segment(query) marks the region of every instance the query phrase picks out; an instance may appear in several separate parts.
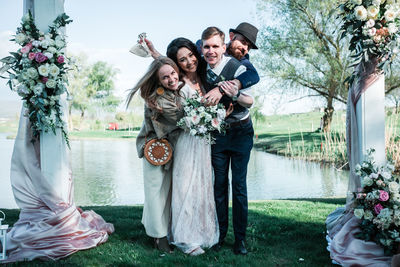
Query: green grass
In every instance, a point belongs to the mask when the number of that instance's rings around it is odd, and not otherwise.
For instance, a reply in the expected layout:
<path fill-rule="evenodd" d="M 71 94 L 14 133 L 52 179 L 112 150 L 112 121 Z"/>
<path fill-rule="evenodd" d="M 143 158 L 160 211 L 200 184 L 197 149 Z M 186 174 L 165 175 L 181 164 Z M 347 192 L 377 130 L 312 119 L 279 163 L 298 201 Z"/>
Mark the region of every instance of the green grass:
<path fill-rule="evenodd" d="M 64 259 L 54 262 L 45 262 L 37 260 L 30 262 L 13 264 L 13 266 L 320 266 L 332 266 L 329 255 L 326 249 L 325 232 L 325 217 L 337 207 L 344 205 L 345 199 L 294 199 L 292 200 L 277 200 L 253 202 L 249 203 L 249 214 L 247 236 L 247 246 L 250 253 L 246 256 L 237 256 L 233 254 L 232 249 L 234 239 L 231 224 L 224 247 L 218 253 L 208 249 L 204 255 L 196 257 L 188 256 L 177 250 L 171 255 L 163 255 L 153 248 L 151 239 L 147 237 L 141 224 L 142 206 L 93 207 L 83 208 L 96 210 L 105 220 L 114 224 L 116 230 L 105 244 L 93 249 L 78 252 Z M 18 219 L 18 210 L 3 210 L 7 215 L 7 223 L 11 224 Z M 301 257 L 305 261 L 298 261 Z"/>
<path fill-rule="evenodd" d="M 102 130 L 98 130 L 96 131 L 74 131 L 70 132 L 70 139 L 74 140 L 75 139 L 99 139 L 118 138 L 136 138 L 138 132 L 136 131 L 124 131 Z"/>

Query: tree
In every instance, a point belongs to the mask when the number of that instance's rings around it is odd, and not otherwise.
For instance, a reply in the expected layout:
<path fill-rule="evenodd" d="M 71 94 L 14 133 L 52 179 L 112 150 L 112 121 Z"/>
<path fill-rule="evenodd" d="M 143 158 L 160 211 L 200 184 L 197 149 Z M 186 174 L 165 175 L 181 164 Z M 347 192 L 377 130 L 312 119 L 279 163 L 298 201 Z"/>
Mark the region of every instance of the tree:
<path fill-rule="evenodd" d="M 303 90 L 313 97 L 324 97 L 326 104 L 323 119 L 323 131 L 329 131 L 334 111 L 333 105 L 335 101 L 346 103 L 348 90 L 348 85 L 343 82 L 350 73 L 349 67 L 349 53 L 345 42 L 339 40 L 339 32 L 334 30 L 339 28 L 339 23 L 330 12 L 337 6 L 337 1 L 303 0 L 265 0 L 259 2 L 258 10 L 260 19 L 267 14 L 273 23 L 260 29 L 259 38 L 260 57 L 258 59 L 257 65 L 267 73 L 269 77 L 280 83 L 283 88 L 292 88 L 292 90 Z"/>

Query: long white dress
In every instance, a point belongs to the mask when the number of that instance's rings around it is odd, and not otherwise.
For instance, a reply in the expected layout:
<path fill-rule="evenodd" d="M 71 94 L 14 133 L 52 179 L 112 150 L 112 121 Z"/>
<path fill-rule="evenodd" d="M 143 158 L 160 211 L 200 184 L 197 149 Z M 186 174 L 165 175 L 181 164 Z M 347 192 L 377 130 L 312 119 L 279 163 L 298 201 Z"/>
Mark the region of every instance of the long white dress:
<path fill-rule="evenodd" d="M 173 168 L 171 212 L 172 210 L 170 241 L 181 250 L 185 253 L 190 253 L 198 248 L 208 248 L 217 243 L 219 235 L 218 223 L 214 198 L 213 181 L 213 173 L 211 163 L 211 146 L 203 140 L 190 135 L 187 131 L 179 136 L 175 149 Z M 185 85 L 181 90 L 182 95 L 186 97 L 192 96 L 197 92 L 188 85 Z"/>

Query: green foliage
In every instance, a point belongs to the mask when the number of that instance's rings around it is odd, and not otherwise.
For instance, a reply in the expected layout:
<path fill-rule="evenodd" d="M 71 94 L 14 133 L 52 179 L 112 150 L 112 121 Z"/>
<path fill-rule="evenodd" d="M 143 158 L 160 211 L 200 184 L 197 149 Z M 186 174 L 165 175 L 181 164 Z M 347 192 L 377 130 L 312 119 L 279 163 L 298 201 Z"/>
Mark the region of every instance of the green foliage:
<path fill-rule="evenodd" d="M 131 266 L 246 266 L 331 266 L 330 253 L 326 250 L 325 229 L 325 220 L 327 215 L 337 207 L 345 204 L 345 199 L 297 199 L 293 200 L 278 200 L 249 202 L 249 215 L 247 233 L 247 247 L 250 252 L 245 257 L 234 255 L 232 251 L 234 239 L 232 225 L 230 225 L 225 244 L 218 253 L 208 249 L 205 254 L 195 257 L 188 256 L 176 249 L 173 254 L 162 254 L 153 248 L 152 240 L 147 236 L 141 223 L 143 206 L 87 207 L 83 210 L 91 209 L 100 214 L 106 221 L 115 224 L 115 233 L 111 234 L 109 240 L 104 244 L 95 248 L 77 252 L 66 258 L 55 262 L 51 261 L 44 262 L 39 260 L 17 263 L 15 266 Z M 3 210 L 8 215 L 5 223 L 12 224 L 18 219 L 18 210 Z M 305 261 L 298 261 L 301 257 Z"/>

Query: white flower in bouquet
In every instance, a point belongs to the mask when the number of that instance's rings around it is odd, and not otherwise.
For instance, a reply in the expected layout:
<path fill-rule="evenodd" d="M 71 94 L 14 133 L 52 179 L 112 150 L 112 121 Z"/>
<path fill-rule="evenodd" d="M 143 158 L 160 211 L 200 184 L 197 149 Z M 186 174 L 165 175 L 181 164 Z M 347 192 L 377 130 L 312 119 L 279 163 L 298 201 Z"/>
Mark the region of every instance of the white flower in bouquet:
<path fill-rule="evenodd" d="M 198 128 L 198 133 L 203 134 L 207 133 L 207 127 L 203 126 L 205 125 L 200 125 Z"/>
<path fill-rule="evenodd" d="M 50 44 L 50 40 L 45 38 L 46 39 L 44 39 L 40 41 L 40 45 L 41 47 L 46 49 Z"/>
<path fill-rule="evenodd" d="M 370 178 L 375 179 L 379 177 L 380 176 L 376 173 L 371 173 L 369 176 Z"/>
<path fill-rule="evenodd" d="M 194 109 L 192 109 L 189 114 L 189 115 L 193 116 L 197 115 L 197 111 Z"/>
<path fill-rule="evenodd" d="M 38 73 L 36 69 L 32 67 L 30 67 L 29 69 L 28 67 L 27 74 L 31 79 L 37 79 L 39 77 Z"/>
<path fill-rule="evenodd" d="M 363 21 L 367 20 L 368 13 L 366 9 L 362 6 L 357 6 L 354 11 L 354 16 L 355 14 L 356 19 Z"/>
<path fill-rule="evenodd" d="M 217 118 L 213 118 L 211 121 L 211 123 L 212 127 L 213 127 L 219 131 L 220 129 L 220 124 L 221 124 L 219 119 Z"/>
<path fill-rule="evenodd" d="M 386 179 L 390 179 L 392 177 L 391 173 L 387 172 L 388 171 L 383 171 L 381 174 L 382 177 Z"/>
<path fill-rule="evenodd" d="M 56 54 L 57 53 L 57 49 L 53 47 L 49 47 L 47 50 L 48 53 Z"/>
<path fill-rule="evenodd" d="M 210 114 L 206 113 L 205 116 L 205 121 L 207 122 L 211 122 L 212 118 L 212 116 Z"/>
<path fill-rule="evenodd" d="M 192 125 L 191 117 L 184 117 L 184 121 L 187 128 L 190 128 Z"/>
<path fill-rule="evenodd" d="M 393 182 L 389 182 L 388 187 L 389 187 L 389 191 L 392 193 L 397 193 L 398 195 L 399 191 L 399 184 L 397 182 L 391 181 Z"/>
<path fill-rule="evenodd" d="M 29 94 L 30 90 L 28 88 L 25 84 L 20 84 L 17 88 L 17 93 L 20 95 L 24 95 Z"/>
<path fill-rule="evenodd" d="M 360 171 L 361 169 L 361 165 L 359 164 L 358 163 L 355 167 L 356 172 L 357 171 Z"/>
<path fill-rule="evenodd" d="M 376 28 L 372 27 L 374 28 L 370 28 L 367 32 L 368 36 L 372 37 L 376 35 Z"/>
<path fill-rule="evenodd" d="M 364 219 L 372 221 L 370 220 L 372 220 L 374 216 L 372 212 L 373 211 L 367 210 L 364 212 Z"/>
<path fill-rule="evenodd" d="M 190 131 L 190 135 L 195 136 L 197 134 L 197 130 L 195 129 L 191 129 Z"/>
<path fill-rule="evenodd" d="M 387 0 L 386 3 L 388 5 L 394 4 L 395 2 L 395 0 Z"/>
<path fill-rule="evenodd" d="M 32 46 L 37 47 L 41 46 L 40 45 L 40 41 L 36 40 L 32 41 Z"/>
<path fill-rule="evenodd" d="M 362 185 L 365 186 L 371 186 L 373 183 L 373 181 L 370 177 L 366 176 L 365 176 L 362 181 Z"/>
<path fill-rule="evenodd" d="M 226 114 L 226 110 L 224 109 L 218 109 L 217 112 L 217 118 L 221 121 L 225 119 Z"/>
<path fill-rule="evenodd" d="M 49 68 L 49 74 L 54 77 L 55 77 L 60 73 L 60 69 L 54 64 L 51 64 Z"/>
<path fill-rule="evenodd" d="M 47 83 L 46 81 L 46 86 L 49 88 L 55 88 L 57 84 L 57 82 L 53 79 L 48 79 Z"/>
<path fill-rule="evenodd" d="M 354 209 L 354 213 L 355 217 L 358 217 L 356 218 L 362 219 L 362 218 L 364 215 L 364 209 L 360 208 L 356 208 L 358 209 Z"/>
<path fill-rule="evenodd" d="M 398 202 L 400 202 L 400 194 L 399 193 L 395 193 L 391 195 L 392 200 Z"/>
<path fill-rule="evenodd" d="M 205 112 L 205 107 L 203 106 L 201 106 L 198 108 L 198 112 L 203 113 Z"/>
<path fill-rule="evenodd" d="M 200 121 L 200 116 L 196 115 L 193 115 L 191 118 L 191 123 L 192 121 L 193 125 L 197 125 Z"/>
<path fill-rule="evenodd" d="M 378 6 L 380 5 L 374 6 L 376 5 L 371 5 L 373 6 L 369 6 L 367 10 L 368 14 L 368 18 L 373 19 L 375 19 L 379 13 L 379 8 Z"/>
<path fill-rule="evenodd" d="M 362 0 L 351 0 L 352 3 L 356 5 L 361 5 L 362 4 Z"/>
<path fill-rule="evenodd" d="M 22 33 L 18 33 L 15 37 L 15 40 L 18 44 L 23 45 L 27 38 L 27 36 L 26 35 Z"/>
<path fill-rule="evenodd" d="M 189 113 L 191 109 L 189 108 L 191 107 L 185 106 L 184 108 L 184 112 L 187 113 Z M 187 103 L 186 100 L 185 102 Z"/>
<path fill-rule="evenodd" d="M 386 168 L 390 170 L 390 171 L 394 171 L 395 170 L 395 166 L 393 164 L 389 163 L 387 163 Z"/>
<path fill-rule="evenodd" d="M 390 34 L 395 34 L 398 30 L 397 26 L 393 23 L 390 23 L 388 26 L 388 30 Z"/>
<path fill-rule="evenodd" d="M 381 2 L 381 0 L 373 0 L 372 3 L 372 5 L 374 5 L 378 7 L 380 6 Z"/>
<path fill-rule="evenodd" d="M 56 40 L 55 42 L 55 46 L 58 48 L 62 48 L 65 47 L 65 42 L 61 40 Z"/>
<path fill-rule="evenodd" d="M 44 88 L 44 85 L 41 83 L 39 83 L 33 87 L 34 94 L 36 95 L 40 95 L 42 92 Z"/>
<path fill-rule="evenodd" d="M 370 19 L 366 22 L 366 26 L 369 28 L 371 28 L 375 26 L 375 20 L 374 19 Z"/>
<path fill-rule="evenodd" d="M 43 54 L 49 59 L 53 58 L 53 54 L 49 52 L 44 52 Z"/>
<path fill-rule="evenodd" d="M 46 64 L 40 65 L 38 69 L 39 74 L 43 76 L 47 77 L 49 73 L 49 65 L 47 62 Z"/>
<path fill-rule="evenodd" d="M 362 162 L 362 167 L 364 168 L 368 168 L 369 165 L 368 164 L 364 162 L 363 164 Z"/>
<path fill-rule="evenodd" d="M 396 13 L 393 9 L 389 9 L 385 11 L 384 16 L 387 21 L 394 21 L 396 17 Z"/>

